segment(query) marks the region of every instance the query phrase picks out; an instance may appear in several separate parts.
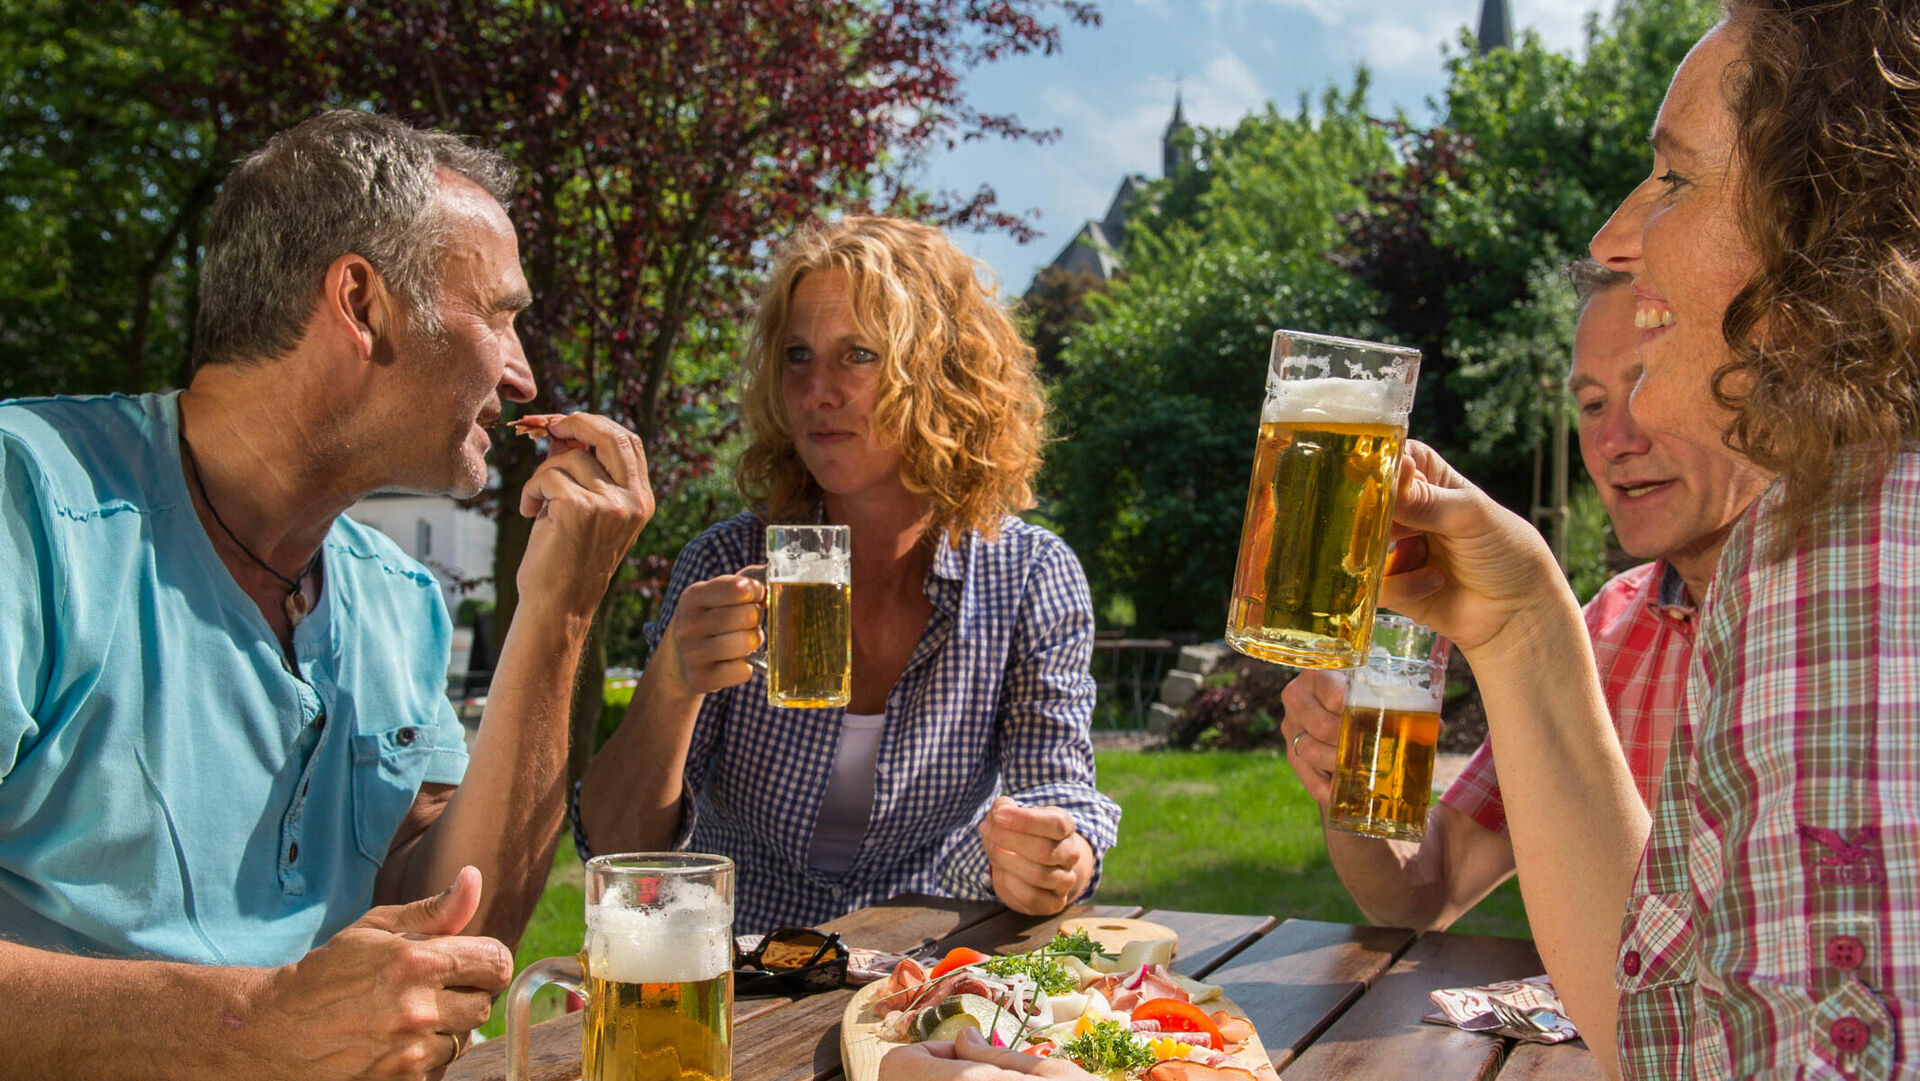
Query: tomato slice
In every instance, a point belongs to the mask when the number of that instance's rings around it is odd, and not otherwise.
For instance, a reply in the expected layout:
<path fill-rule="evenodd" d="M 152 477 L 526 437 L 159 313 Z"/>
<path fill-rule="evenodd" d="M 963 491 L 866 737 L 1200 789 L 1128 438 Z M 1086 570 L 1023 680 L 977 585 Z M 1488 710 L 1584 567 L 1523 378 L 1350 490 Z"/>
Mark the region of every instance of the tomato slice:
<path fill-rule="evenodd" d="M 1163 1032 L 1169 1031 L 1206 1035 L 1211 1050 L 1224 1051 L 1225 1042 L 1219 1028 L 1205 1012 L 1191 1003 L 1172 998 L 1159 998 L 1146 1001 L 1135 1007 L 1131 1015 L 1134 1021 L 1155 1021 Z"/>
<path fill-rule="evenodd" d="M 945 957 L 928 975 L 928 979 L 936 979 L 956 969 L 992 959 L 991 955 L 965 947 L 959 947 L 950 951 Z"/>

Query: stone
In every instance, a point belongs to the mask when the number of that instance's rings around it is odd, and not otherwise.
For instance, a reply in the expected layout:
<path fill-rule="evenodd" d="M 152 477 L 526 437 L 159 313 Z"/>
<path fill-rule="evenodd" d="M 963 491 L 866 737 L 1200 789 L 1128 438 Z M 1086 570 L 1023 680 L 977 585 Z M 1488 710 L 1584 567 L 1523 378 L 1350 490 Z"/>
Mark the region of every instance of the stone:
<path fill-rule="evenodd" d="M 1149 707 L 1148 730 L 1155 735 L 1166 736 L 1184 720 L 1184 711 L 1164 704 L 1156 702 Z"/>
<path fill-rule="evenodd" d="M 1196 697 L 1204 687 L 1204 676 L 1193 672 L 1176 669 L 1166 674 L 1159 686 L 1158 701 L 1172 707 L 1184 707 Z"/>
<path fill-rule="evenodd" d="M 1229 650 L 1224 646 L 1212 644 L 1198 644 L 1181 647 L 1176 669 L 1199 674 L 1204 676 L 1209 673 L 1227 657 Z"/>

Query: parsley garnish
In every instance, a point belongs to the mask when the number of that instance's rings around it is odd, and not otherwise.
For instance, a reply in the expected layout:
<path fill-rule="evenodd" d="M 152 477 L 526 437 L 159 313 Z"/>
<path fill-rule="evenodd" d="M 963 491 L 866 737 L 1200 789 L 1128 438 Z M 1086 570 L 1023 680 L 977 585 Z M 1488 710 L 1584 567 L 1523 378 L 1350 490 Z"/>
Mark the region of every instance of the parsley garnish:
<path fill-rule="evenodd" d="M 981 963 L 980 967 L 992 974 L 1003 977 L 1021 975 L 1030 979 L 1039 990 L 1049 995 L 1069 994 L 1076 990 L 1076 982 L 1063 966 L 1049 958 L 1045 951 L 994 958 Z"/>
<path fill-rule="evenodd" d="M 1085 930 L 1070 933 L 1060 932 L 1039 952 L 1059 956 L 1073 956 L 1084 962 L 1091 962 L 1095 955 L 1112 958 L 1117 955 L 1101 949 Z"/>
<path fill-rule="evenodd" d="M 1155 1058 L 1151 1051 L 1133 1038 L 1129 1030 L 1116 1021 L 1100 1021 L 1082 1035 L 1062 1045 L 1059 1051 L 1091 1073 L 1098 1075 L 1117 1070 L 1127 1072 L 1148 1068 L 1154 1064 Z"/>

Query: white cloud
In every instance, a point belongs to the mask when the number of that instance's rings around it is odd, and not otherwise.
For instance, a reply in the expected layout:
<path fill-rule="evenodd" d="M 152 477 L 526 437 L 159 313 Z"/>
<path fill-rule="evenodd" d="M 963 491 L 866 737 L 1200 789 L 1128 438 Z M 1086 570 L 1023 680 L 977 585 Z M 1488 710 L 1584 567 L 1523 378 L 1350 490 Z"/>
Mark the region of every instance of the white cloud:
<path fill-rule="evenodd" d="M 1260 0 L 1266 4 L 1306 15 L 1325 27 L 1328 39 L 1347 58 L 1366 61 L 1377 69 L 1397 63 L 1432 63 L 1442 45 L 1451 44 L 1460 26 L 1477 27 L 1481 8 L 1480 0 L 1372 0 L 1358 4 L 1344 0 Z M 1603 7 L 1602 0 L 1509 0 L 1509 8 L 1517 30 L 1534 29 L 1548 48 L 1558 51 L 1576 51 L 1582 44 L 1586 13 Z M 1210 5 L 1226 4 L 1236 16 L 1244 13 L 1250 0 L 1209 0 Z"/>

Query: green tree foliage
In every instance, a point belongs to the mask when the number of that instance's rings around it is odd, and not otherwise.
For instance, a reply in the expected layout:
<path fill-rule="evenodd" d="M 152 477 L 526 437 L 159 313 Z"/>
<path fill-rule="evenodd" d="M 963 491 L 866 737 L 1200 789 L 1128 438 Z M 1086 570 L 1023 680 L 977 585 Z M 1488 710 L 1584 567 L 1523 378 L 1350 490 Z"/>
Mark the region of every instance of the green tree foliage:
<path fill-rule="evenodd" d="M 1317 105 L 1287 117 L 1270 108 L 1225 133 L 1202 138 L 1197 169 L 1154 187 L 1161 199 L 1129 223 L 1126 274 L 1105 294 L 1088 297 L 1094 321 L 1078 329 L 1063 353 L 1065 372 L 1053 393 L 1057 434 L 1043 479 L 1048 515 L 1078 552 L 1099 596 L 1131 594 L 1140 626 L 1152 628 L 1208 627 L 1222 619 L 1264 386 L 1271 331 L 1277 327 L 1337 327 L 1376 334 L 1371 293 L 1324 256 L 1341 241 L 1340 216 L 1361 206 L 1361 179 L 1391 163 L 1386 136 L 1364 114 L 1365 77 L 1348 92 L 1328 91 Z"/>
<path fill-rule="evenodd" d="M 1529 512 L 1536 453 L 1567 366 L 1574 324 L 1571 296 L 1559 272 L 1648 169 L 1647 133 L 1673 69 L 1718 12 L 1713 0 L 1626 0 L 1609 17 L 1589 19 L 1584 59 L 1552 53 L 1530 34 L 1514 49 L 1475 55 L 1465 44 L 1449 60 L 1444 123 L 1429 130 L 1365 117 L 1361 84 L 1286 119 L 1267 109 L 1226 133 L 1201 133 L 1199 166 L 1190 174 L 1156 185 L 1154 202 L 1128 229 L 1124 280 L 1088 304 L 1094 321 L 1076 329 L 1054 399 L 1062 442 L 1050 451 L 1046 511 L 1081 555 L 1100 599 L 1130 597 L 1142 628 L 1217 633 L 1231 576 L 1271 331 L 1283 327 L 1396 341 L 1422 349 L 1422 378 L 1410 427 L 1510 507 Z"/>

